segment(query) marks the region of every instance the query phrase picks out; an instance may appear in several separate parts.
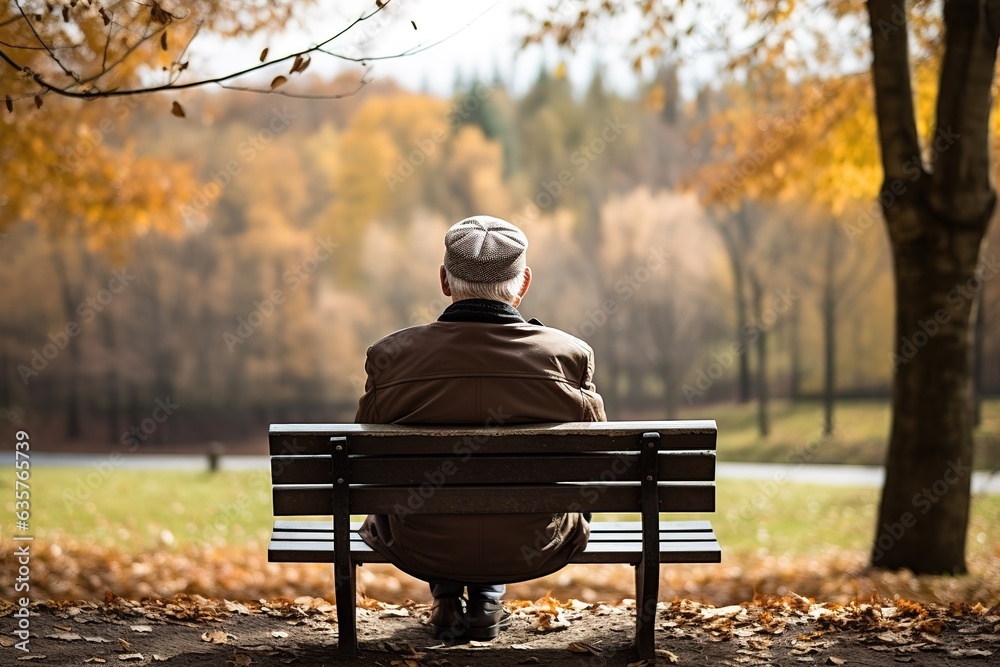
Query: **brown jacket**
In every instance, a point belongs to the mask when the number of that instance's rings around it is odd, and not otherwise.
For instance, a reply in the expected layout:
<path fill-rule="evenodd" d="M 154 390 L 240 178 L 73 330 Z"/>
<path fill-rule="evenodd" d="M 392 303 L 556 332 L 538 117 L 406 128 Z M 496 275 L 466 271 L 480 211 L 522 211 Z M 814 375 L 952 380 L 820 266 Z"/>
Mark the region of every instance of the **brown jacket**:
<path fill-rule="evenodd" d="M 367 383 L 355 420 L 360 423 L 443 424 L 499 425 L 535 422 L 606 421 L 603 403 L 593 384 L 594 360 L 592 349 L 582 341 L 559 330 L 524 322 L 513 307 L 489 301 L 471 300 L 451 305 L 437 322 L 400 330 L 376 342 L 368 351 L 366 361 Z M 361 530 L 362 539 L 404 571 L 424 580 L 444 580 L 468 583 L 508 583 L 539 577 L 558 570 L 587 545 L 589 527 L 578 513 L 508 515 L 504 514 L 411 514 L 405 517 L 370 515 Z"/>

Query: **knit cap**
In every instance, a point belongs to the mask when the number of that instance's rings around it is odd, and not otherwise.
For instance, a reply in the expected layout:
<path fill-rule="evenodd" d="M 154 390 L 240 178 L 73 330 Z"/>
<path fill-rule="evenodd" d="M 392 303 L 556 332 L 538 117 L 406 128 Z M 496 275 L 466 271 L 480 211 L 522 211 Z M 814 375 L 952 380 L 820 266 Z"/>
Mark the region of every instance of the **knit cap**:
<path fill-rule="evenodd" d="M 497 283 L 510 280 L 522 274 L 526 266 L 526 249 L 529 241 L 519 228 L 501 219 L 489 216 L 474 216 L 461 221 L 452 226 L 445 235 L 445 250 L 444 264 L 446 269 L 452 276 L 471 283 Z"/>

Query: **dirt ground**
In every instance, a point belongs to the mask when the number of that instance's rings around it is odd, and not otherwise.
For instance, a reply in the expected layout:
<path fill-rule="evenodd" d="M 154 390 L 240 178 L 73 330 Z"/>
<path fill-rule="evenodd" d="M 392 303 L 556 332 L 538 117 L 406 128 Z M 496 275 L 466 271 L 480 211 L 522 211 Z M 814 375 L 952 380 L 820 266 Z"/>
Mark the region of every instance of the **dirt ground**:
<path fill-rule="evenodd" d="M 35 602 L 30 608 L 30 652 L 18 651 L 13 604 L 0 601 L 0 665 L 139 665 L 158 664 L 187 666 L 372 665 L 386 667 L 435 667 L 545 665 L 636 667 L 654 664 L 639 661 L 633 650 L 634 606 L 628 601 L 616 606 L 545 598 L 535 601 L 507 601 L 514 612 L 512 625 L 492 642 L 445 645 L 432 638 L 426 625 L 430 607 L 412 602 L 394 606 L 363 597 L 358 613 L 360 652 L 355 660 L 340 660 L 337 655 L 336 611 L 330 601 L 314 597 L 240 603 L 185 595 L 167 599 L 128 600 L 112 597 L 103 602 Z M 948 607 L 905 602 L 883 603 L 821 604 L 794 594 L 717 608 L 685 600 L 659 604 L 656 623 L 657 665 L 884 665 L 898 662 L 919 665 L 1000 665 L 1000 605 L 988 610 L 979 605 L 955 604 Z"/>

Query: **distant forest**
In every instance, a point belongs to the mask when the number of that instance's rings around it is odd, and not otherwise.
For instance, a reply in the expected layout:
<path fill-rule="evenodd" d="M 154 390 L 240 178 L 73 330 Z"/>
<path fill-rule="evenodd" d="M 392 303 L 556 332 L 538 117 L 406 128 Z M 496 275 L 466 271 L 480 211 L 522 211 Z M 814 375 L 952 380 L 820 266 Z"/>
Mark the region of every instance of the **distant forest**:
<path fill-rule="evenodd" d="M 173 117 L 161 99 L 78 104 L 49 148 L 64 182 L 30 185 L 29 165 L 12 169 L 1 188 L 21 203 L 1 234 L 0 418 L 45 430 L 52 439 L 146 446 L 259 437 L 268 421 L 351 421 L 364 381 L 364 352 L 369 343 L 398 328 L 434 320 L 447 303 L 436 285 L 444 230 L 463 217 L 479 213 L 505 217 L 526 231 L 534 280 L 521 312 L 590 341 L 597 356 L 596 382 L 612 418 L 707 416 L 717 402 L 787 399 L 888 396 L 893 357 L 891 258 L 871 184 L 859 173 L 857 193 L 803 192 L 771 196 L 787 170 L 810 167 L 774 159 L 777 150 L 740 140 L 753 133 L 787 146 L 823 131 L 831 114 L 859 114 L 857 144 L 877 145 L 864 108 L 832 109 L 818 89 L 777 79 L 752 84 L 722 81 L 682 100 L 674 68 L 665 67 L 633 97 L 610 93 L 598 72 L 581 96 L 559 72 L 542 71 L 525 95 L 513 98 L 499 81 L 460 81 L 452 98 L 413 93 L 391 83 L 372 84 L 345 100 L 315 102 L 203 92 L 184 99 L 185 119 Z M 993 223 L 978 283 L 955 287 L 954 298 L 977 300 L 977 392 L 1000 393 L 1000 266 L 994 258 L 1000 231 Z M 0 123 L 5 166 L 40 140 Z M 66 207 L 48 203 L 51 188 L 79 188 L 81 197 Z M 935 330 L 930 319 L 906 336 L 915 353 Z M 106 180 L 109 199 L 87 202 L 87 183 Z M 351 82 L 313 80 L 316 90 L 348 89 Z M 66 220 L 82 220 L 84 233 L 66 233 Z"/>

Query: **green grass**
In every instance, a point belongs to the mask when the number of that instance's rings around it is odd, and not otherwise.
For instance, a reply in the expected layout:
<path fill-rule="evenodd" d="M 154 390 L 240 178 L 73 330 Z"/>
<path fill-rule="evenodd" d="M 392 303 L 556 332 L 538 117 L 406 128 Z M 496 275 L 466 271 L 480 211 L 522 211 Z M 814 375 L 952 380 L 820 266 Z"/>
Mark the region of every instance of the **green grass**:
<path fill-rule="evenodd" d="M 34 468 L 31 476 L 32 500 L 31 533 L 38 539 L 56 541 L 65 538 L 115 547 L 133 554 L 149 548 L 181 549 L 194 544 L 266 544 L 272 520 L 268 471 L 218 473 L 113 469 L 103 477 L 95 468 Z M 715 515 L 679 515 L 675 518 L 710 518 L 718 536 L 731 554 L 749 557 L 771 554 L 804 555 L 832 550 L 867 551 L 873 538 L 878 489 L 732 480 L 719 481 Z M 1000 551 L 1000 495 L 974 497 L 969 534 L 969 555 Z M 4 505 L 8 517 L 13 517 L 13 474 L 0 478 L 0 497 L 8 498 Z"/>
<path fill-rule="evenodd" d="M 784 462 L 821 438 L 822 406 L 819 402 L 805 402 L 773 401 L 770 407 L 771 432 L 766 439 L 758 435 L 756 403 L 719 405 L 685 412 L 683 418 L 707 418 L 716 420 L 719 428 L 718 457 L 723 461 Z M 887 401 L 842 401 L 835 404 L 835 432 L 807 461 L 811 463 L 832 463 L 866 465 L 880 465 L 884 462 L 890 427 L 890 407 Z M 975 434 L 976 443 L 975 460 L 978 469 L 1000 469 L 1000 399 L 988 399 L 983 405 L 983 422 Z"/>

